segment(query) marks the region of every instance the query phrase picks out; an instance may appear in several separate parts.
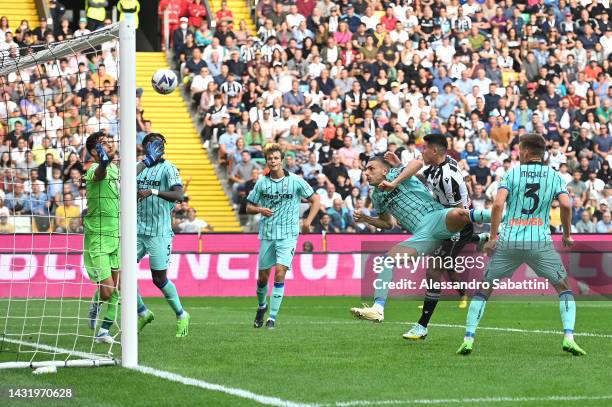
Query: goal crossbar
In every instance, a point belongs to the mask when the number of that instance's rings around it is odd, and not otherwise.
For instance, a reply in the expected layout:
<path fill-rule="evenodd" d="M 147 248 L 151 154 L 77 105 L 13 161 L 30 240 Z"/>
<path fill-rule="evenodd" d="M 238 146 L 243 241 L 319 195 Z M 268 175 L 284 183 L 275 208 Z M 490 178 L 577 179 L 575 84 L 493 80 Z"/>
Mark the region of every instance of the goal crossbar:
<path fill-rule="evenodd" d="M 119 38 L 120 23 L 116 23 L 83 36 L 60 42 L 47 44 L 45 49 L 22 56 L 12 57 L 5 55 L 0 59 L 0 76 L 7 75 L 16 71 L 33 67 L 45 61 L 57 60 L 100 46 L 105 43 Z"/>

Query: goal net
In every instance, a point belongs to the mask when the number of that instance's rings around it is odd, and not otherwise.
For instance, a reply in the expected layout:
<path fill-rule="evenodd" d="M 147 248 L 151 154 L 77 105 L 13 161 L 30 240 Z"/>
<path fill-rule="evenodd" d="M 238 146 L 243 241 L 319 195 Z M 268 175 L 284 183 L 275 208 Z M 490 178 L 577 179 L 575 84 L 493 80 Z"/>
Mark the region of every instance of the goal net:
<path fill-rule="evenodd" d="M 113 164 L 121 167 L 116 185 L 122 195 L 130 195 L 135 202 L 135 143 L 135 116 L 136 104 L 133 29 L 129 21 L 101 29 L 88 35 L 61 42 L 0 50 L 0 240 L 0 368 L 54 366 L 97 366 L 119 364 L 122 357 L 122 346 L 135 352 L 135 300 L 126 301 L 126 295 L 104 301 L 95 296 L 99 286 L 90 279 L 83 262 L 89 247 L 84 247 L 83 220 L 92 202 L 88 202 L 86 172 L 94 160 L 85 145 L 88 135 L 103 131 L 115 145 L 117 152 Z M 120 239 L 125 241 L 124 227 L 135 226 L 135 210 L 122 197 L 118 215 L 122 221 Z M 115 292 L 136 291 L 132 270 Z M 109 337 L 97 338 L 100 326 L 109 327 Z M 100 304 L 97 316 L 92 313 L 94 303 Z M 100 219 L 101 235 L 108 219 Z M 122 260 L 121 270 L 134 256 Z M 120 79 L 120 75 L 129 75 L 130 83 Z M 121 306 L 131 306 L 134 310 L 121 310 Z M 136 356 L 128 357 L 133 365 Z M 129 39 L 124 45 L 124 33 Z M 110 198 L 99 195 L 98 200 Z M 124 225 L 124 217 L 131 219 Z M 122 271 L 120 280 L 127 276 Z"/>

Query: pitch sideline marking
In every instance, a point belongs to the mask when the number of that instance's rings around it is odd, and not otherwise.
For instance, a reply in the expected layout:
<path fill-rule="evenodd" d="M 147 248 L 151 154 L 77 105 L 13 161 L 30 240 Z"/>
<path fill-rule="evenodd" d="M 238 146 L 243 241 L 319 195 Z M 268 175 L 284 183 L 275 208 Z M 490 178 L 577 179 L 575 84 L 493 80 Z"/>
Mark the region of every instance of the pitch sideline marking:
<path fill-rule="evenodd" d="M 129 369 L 134 371 L 190 386 L 200 387 L 202 389 L 215 391 L 257 402 L 265 405 L 283 407 L 315 407 L 318 405 L 303 403 L 299 403 L 281 399 L 280 398 L 261 395 L 243 389 L 224 386 L 189 377 L 182 376 L 174 373 L 145 366 L 139 366 Z M 3 341 L 13 344 L 38 348 L 49 352 L 60 353 L 64 353 L 87 359 L 100 359 L 102 355 L 99 355 L 52 346 L 8 338 L 3 338 Z"/>
<path fill-rule="evenodd" d="M 367 400 L 341 401 L 325 404 L 316 404 L 302 403 L 285 400 L 275 397 L 260 395 L 247 390 L 220 385 L 193 378 L 183 376 L 170 372 L 145 366 L 139 366 L 131 369 L 131 370 L 187 385 L 198 387 L 207 390 L 215 391 L 250 400 L 266 405 L 282 407 L 343 407 L 377 405 L 420 404 L 444 404 L 500 402 L 556 401 L 612 400 L 612 395 L 602 396 L 559 396 L 537 397 L 495 397 L 473 398 L 443 399 L 388 400 L 369 401 Z M 85 358 L 98 359 L 98 355 L 51 346 L 7 338 L 3 340 L 7 342 L 27 346 L 38 347 L 48 351 L 71 354 Z"/>
<path fill-rule="evenodd" d="M 483 330 L 518 333 L 535 334 L 547 334 L 562 335 L 563 331 L 532 329 L 534 330 L 515 328 L 493 327 L 485 327 L 479 326 L 477 330 Z M 283 322 L 283 325 L 348 325 L 361 323 L 357 320 L 352 321 L 348 320 L 344 321 L 337 320 L 333 321 L 321 321 Z M 595 333 L 585 332 L 575 332 L 573 336 L 586 337 L 590 337 L 612 339 L 612 334 Z M 222 322 L 191 322 L 192 325 L 214 326 L 227 325 L 244 325 L 244 323 L 242 322 L 237 321 L 232 323 Z M 465 325 L 455 324 L 443 324 L 431 323 L 427 326 L 446 328 L 465 329 Z M 409 326 L 416 322 L 408 322 L 392 321 L 390 322 L 384 322 L 381 324 L 405 325 Z M 362 322 L 367 323 L 368 321 Z"/>
<path fill-rule="evenodd" d="M 510 402 L 514 403 L 533 402 L 558 401 L 577 401 L 600 400 L 612 400 L 612 394 L 605 396 L 559 396 L 537 397 L 494 397 L 472 398 L 436 399 L 393 400 L 381 400 L 377 401 L 361 400 L 331 403 L 318 405 L 321 407 L 348 407 L 357 406 L 380 405 L 390 405 L 439 404 L 454 404 L 477 403 L 489 403 Z"/>

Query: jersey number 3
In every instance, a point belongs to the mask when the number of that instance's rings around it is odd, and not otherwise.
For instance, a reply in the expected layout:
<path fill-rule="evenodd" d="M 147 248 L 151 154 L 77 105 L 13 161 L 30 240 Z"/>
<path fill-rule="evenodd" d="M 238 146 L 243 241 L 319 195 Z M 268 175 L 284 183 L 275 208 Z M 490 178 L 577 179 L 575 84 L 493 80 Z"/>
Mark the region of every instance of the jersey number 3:
<path fill-rule="evenodd" d="M 533 214 L 537 210 L 539 203 L 540 198 L 537 194 L 540 187 L 540 183 L 527 183 L 526 188 L 525 197 L 533 199 L 532 207 L 528 209 L 524 208 L 521 210 L 522 214 L 529 215 Z"/>

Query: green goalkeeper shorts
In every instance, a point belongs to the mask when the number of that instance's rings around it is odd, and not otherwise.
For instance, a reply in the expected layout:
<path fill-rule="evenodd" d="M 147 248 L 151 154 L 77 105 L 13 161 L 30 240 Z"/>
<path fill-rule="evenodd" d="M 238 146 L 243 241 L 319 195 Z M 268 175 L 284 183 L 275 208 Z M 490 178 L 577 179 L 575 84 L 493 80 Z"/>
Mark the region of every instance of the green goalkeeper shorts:
<path fill-rule="evenodd" d="M 120 250 L 119 237 L 92 235 L 85 233 L 84 246 L 83 254 L 85 267 L 91 281 L 97 283 L 106 280 L 112 276 L 112 270 L 118 270 L 120 266 Z"/>

